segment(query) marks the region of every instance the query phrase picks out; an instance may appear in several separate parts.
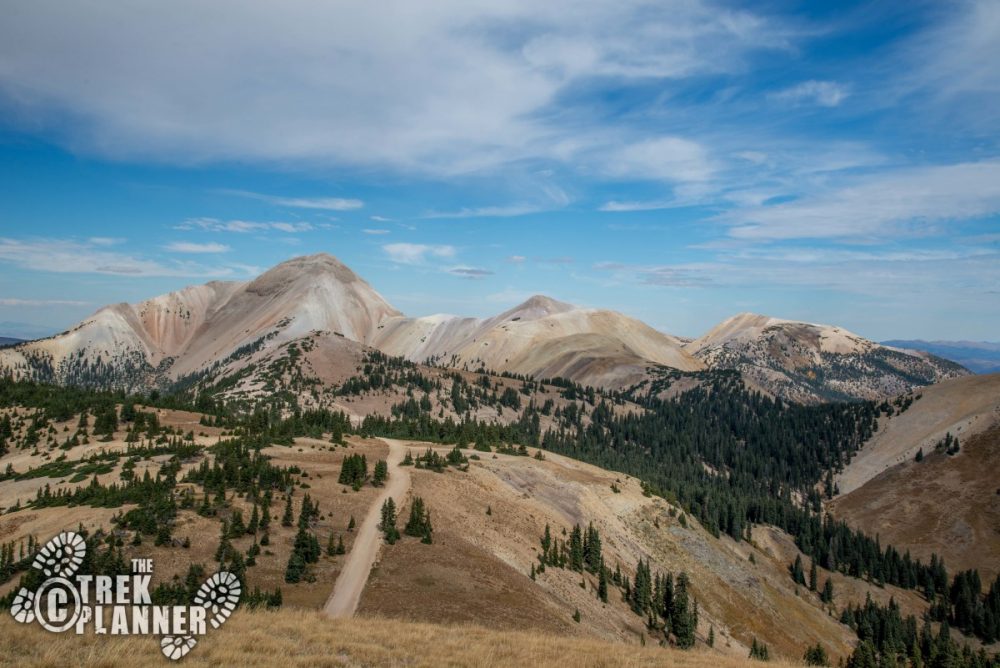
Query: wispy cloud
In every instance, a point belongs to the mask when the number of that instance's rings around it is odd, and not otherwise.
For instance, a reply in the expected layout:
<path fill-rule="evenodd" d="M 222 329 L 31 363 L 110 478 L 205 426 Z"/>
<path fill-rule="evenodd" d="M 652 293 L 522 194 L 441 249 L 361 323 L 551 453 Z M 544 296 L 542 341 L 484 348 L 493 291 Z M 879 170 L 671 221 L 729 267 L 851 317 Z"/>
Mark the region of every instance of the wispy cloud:
<path fill-rule="evenodd" d="M 665 200 L 633 201 L 623 201 L 611 200 L 600 206 L 599 210 L 605 212 L 628 212 L 658 210 L 670 208 L 677 206 L 676 202 Z"/>
<path fill-rule="evenodd" d="M 657 180 L 675 183 L 702 182 L 708 180 L 715 171 L 705 147 L 698 143 L 689 139 L 678 137 L 659 137 L 640 140 L 621 147 L 611 153 L 604 167 L 606 172 L 614 177 L 644 180 Z"/>
<path fill-rule="evenodd" d="M 82 8 L 69 4 L 55 22 L 45 8 L 32 3 L 0 25 L 0 86 L 18 109 L 37 126 L 67 115 L 80 122 L 65 125 L 59 136 L 83 151 L 184 161 L 241 160 L 378 167 L 434 174 L 481 173 L 503 166 L 546 158 L 574 167 L 584 155 L 591 166 L 603 164 L 603 152 L 586 150 L 602 142 L 600 119 L 583 117 L 573 124 L 551 111 L 563 94 L 594 82 L 670 81 L 698 75 L 739 71 L 755 52 L 791 48 L 800 32 L 776 19 L 745 9 L 729 9 L 704 0 L 606 0 L 581 6 L 573 1 L 485 3 L 442 0 L 434 11 L 416 12 L 404 0 L 389 0 L 387 5 L 303 3 L 292 8 L 260 5 L 253 11 L 231 13 L 216 8 L 195 25 L 177 21 L 177 16 L 193 16 L 205 8 L 193 0 L 182 1 L 140 9 L 120 4 L 99 19 Z M 340 211 L 360 208 L 360 199 L 260 195 L 275 205 Z M 143 48 L 134 48 L 135 35 L 142 35 Z M 399 16 L 406 16 L 406 30 L 399 30 Z M 131 54 L 125 66 L 121 53 Z"/>
<path fill-rule="evenodd" d="M 486 269 L 476 267 L 464 266 L 457 266 L 445 270 L 449 273 L 467 279 L 481 279 L 494 274 L 494 272 Z"/>
<path fill-rule="evenodd" d="M 197 229 L 214 232 L 225 232 L 244 233 L 259 232 L 271 230 L 292 234 L 312 231 L 316 228 L 309 222 L 265 222 L 234 220 L 225 221 L 213 218 L 193 218 L 185 221 L 174 228 L 180 230 L 193 230 Z"/>
<path fill-rule="evenodd" d="M 365 205 L 361 199 L 332 197 L 292 197 L 272 195 L 240 190 L 222 190 L 223 193 L 263 201 L 278 206 L 293 208 L 310 209 L 332 211 L 349 211 L 359 209 Z"/>
<path fill-rule="evenodd" d="M 207 266 L 185 261 L 162 262 L 107 249 L 99 245 L 70 239 L 38 239 L 22 240 L 0 237 L 0 262 L 8 262 L 23 269 L 57 273 L 80 273 L 121 275 L 125 276 L 214 277 L 238 276 L 242 274 L 236 266 L 221 266 L 217 264 Z"/>
<path fill-rule="evenodd" d="M 99 246 L 113 246 L 125 243 L 126 239 L 119 237 L 90 237 L 87 241 L 91 244 Z"/>
<path fill-rule="evenodd" d="M 203 243 L 189 242 L 172 242 L 164 246 L 165 250 L 176 253 L 199 254 L 215 254 L 228 252 L 232 249 L 226 245 L 214 242 Z"/>
<path fill-rule="evenodd" d="M 713 284 L 712 278 L 701 271 L 689 266 L 651 265 L 639 265 L 626 263 L 608 262 L 601 262 L 594 265 L 595 270 L 612 274 L 616 281 L 636 283 L 644 285 L 663 287 L 703 287 Z"/>
<path fill-rule="evenodd" d="M 378 229 L 366 228 L 361 231 L 365 234 L 370 235 L 386 235 L 390 233 L 390 231 L 386 229 Z"/>
<path fill-rule="evenodd" d="M 883 238 L 911 234 L 937 224 L 1000 213 L 1000 160 L 896 170 L 872 176 L 785 203 L 744 208 L 723 215 L 719 220 L 732 226 L 730 233 L 734 237 L 759 240 L 805 238 Z"/>
<path fill-rule="evenodd" d="M 453 258 L 457 250 L 451 245 L 431 245 L 407 243 L 394 243 L 381 246 L 383 250 L 393 262 L 404 264 L 421 264 L 429 257 L 444 258 Z"/>
<path fill-rule="evenodd" d="M 772 94 L 771 98 L 777 101 L 794 105 L 807 104 L 813 104 L 825 107 L 835 107 L 840 105 L 850 94 L 848 87 L 837 82 L 831 81 L 825 81 L 809 80 Z"/>
<path fill-rule="evenodd" d="M 518 205 L 474 207 L 464 208 L 453 211 L 430 211 L 423 214 L 422 218 L 433 219 L 451 219 L 497 217 L 514 217 L 536 213 L 551 209 L 552 207 L 525 204 Z"/>
<path fill-rule="evenodd" d="M 92 302 L 72 300 L 49 300 L 10 298 L 0 298 L 0 306 L 27 307 L 69 306 L 88 306 Z"/>

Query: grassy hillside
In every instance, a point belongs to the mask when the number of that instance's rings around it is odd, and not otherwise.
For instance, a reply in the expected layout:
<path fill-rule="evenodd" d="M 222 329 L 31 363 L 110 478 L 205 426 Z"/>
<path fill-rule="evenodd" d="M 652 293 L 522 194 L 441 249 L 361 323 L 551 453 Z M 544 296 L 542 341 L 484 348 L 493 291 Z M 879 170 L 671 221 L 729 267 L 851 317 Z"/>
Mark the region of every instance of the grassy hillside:
<path fill-rule="evenodd" d="M 748 660 L 724 657 L 699 651 L 684 651 L 613 643 L 590 639 L 524 632 L 498 631 L 471 625 L 437 625 L 368 618 L 332 620 L 317 612 L 286 609 L 273 612 L 237 612 L 224 627 L 206 635 L 183 661 L 184 666 L 388 666 L 529 666 L 546 665 L 703 668 L 735 668 L 753 663 Z M 0 666 L 58 666 L 75 665 L 143 668 L 167 663 L 160 653 L 158 640 L 148 637 L 123 638 L 49 634 L 36 626 L 22 627 L 6 616 L 0 617 Z M 796 665 L 773 661 L 768 666 Z"/>

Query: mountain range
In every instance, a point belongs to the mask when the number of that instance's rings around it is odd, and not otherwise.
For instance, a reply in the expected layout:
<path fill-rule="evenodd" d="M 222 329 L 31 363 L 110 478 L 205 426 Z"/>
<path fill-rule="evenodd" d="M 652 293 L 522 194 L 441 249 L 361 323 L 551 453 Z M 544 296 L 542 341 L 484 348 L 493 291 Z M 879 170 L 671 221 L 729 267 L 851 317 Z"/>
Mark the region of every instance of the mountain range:
<path fill-rule="evenodd" d="M 248 282 L 209 282 L 133 304 L 122 303 L 105 307 L 64 333 L 0 350 L 0 366 L 17 377 L 94 386 L 117 386 L 132 389 L 163 387 L 211 375 L 217 380 L 259 363 L 290 343 L 311 337 L 310 350 L 317 345 L 328 352 L 327 358 L 357 359 L 368 348 L 420 363 L 472 371 L 481 369 L 539 378 L 563 377 L 585 385 L 621 390 L 647 381 L 651 370 L 662 367 L 688 372 L 719 368 L 739 371 L 750 386 L 769 394 L 804 403 L 850 398 L 885 399 L 922 385 L 968 374 L 965 368 L 929 353 L 878 344 L 838 327 L 805 323 L 746 313 L 728 319 L 693 341 L 666 334 L 616 311 L 578 307 L 539 295 L 494 317 L 483 319 L 445 315 L 407 318 L 345 264 L 326 253 L 289 259 Z"/>
<path fill-rule="evenodd" d="M 1000 371 L 1000 343 L 969 341 L 948 341 L 900 340 L 883 341 L 883 345 L 905 349 L 925 351 L 936 356 L 953 361 L 976 373 L 984 374 Z"/>

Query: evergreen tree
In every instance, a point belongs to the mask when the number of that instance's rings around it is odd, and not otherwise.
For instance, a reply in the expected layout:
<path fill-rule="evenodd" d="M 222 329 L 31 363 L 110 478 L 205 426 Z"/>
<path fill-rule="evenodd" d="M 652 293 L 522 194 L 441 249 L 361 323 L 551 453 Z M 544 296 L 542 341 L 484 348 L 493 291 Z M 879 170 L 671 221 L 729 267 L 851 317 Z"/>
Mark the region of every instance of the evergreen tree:
<path fill-rule="evenodd" d="M 818 643 L 814 646 L 810 646 L 806 651 L 803 658 L 804 662 L 809 666 L 829 666 L 829 660 L 826 651 L 821 644 Z"/>
<path fill-rule="evenodd" d="M 827 578 L 824 585 L 821 595 L 821 600 L 825 603 L 830 604 L 833 600 L 833 589 L 832 578 Z"/>
<path fill-rule="evenodd" d="M 677 577 L 672 596 L 671 607 L 669 611 L 670 617 L 670 626 L 677 640 L 677 646 L 686 649 L 694 646 L 696 626 L 696 618 L 689 608 L 689 580 L 686 573 L 682 572 Z"/>
<path fill-rule="evenodd" d="M 380 527 L 383 532 L 386 542 L 391 545 L 399 539 L 400 535 L 396 525 L 396 504 L 390 496 L 384 503 L 381 510 L 381 520 Z"/>
<path fill-rule="evenodd" d="M 766 644 L 759 642 L 754 636 L 752 643 L 749 658 L 761 661 L 769 661 L 769 650 Z"/>
<path fill-rule="evenodd" d="M 372 480 L 372 485 L 378 487 L 382 486 L 388 477 L 388 468 L 386 460 L 378 460 L 375 465 Z"/>
<path fill-rule="evenodd" d="M 598 597 L 602 602 L 607 603 L 608 601 L 608 575 L 602 559 L 598 569 L 599 576 L 598 581 Z"/>
<path fill-rule="evenodd" d="M 796 558 L 793 564 L 790 568 L 790 572 L 793 580 L 796 584 L 802 585 L 806 584 L 801 555 L 796 555 Z"/>

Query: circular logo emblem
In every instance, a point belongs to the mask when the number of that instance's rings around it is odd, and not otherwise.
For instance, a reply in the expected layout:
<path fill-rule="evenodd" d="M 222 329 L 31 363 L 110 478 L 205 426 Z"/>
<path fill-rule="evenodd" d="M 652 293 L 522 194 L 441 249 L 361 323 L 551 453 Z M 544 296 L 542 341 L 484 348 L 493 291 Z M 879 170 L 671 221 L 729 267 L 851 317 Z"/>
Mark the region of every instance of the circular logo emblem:
<path fill-rule="evenodd" d="M 73 626 L 80 617 L 82 605 L 79 593 L 73 583 L 64 578 L 58 577 L 45 580 L 35 593 L 34 600 L 34 616 L 42 627 L 49 631 L 58 633 L 65 631 Z"/>

